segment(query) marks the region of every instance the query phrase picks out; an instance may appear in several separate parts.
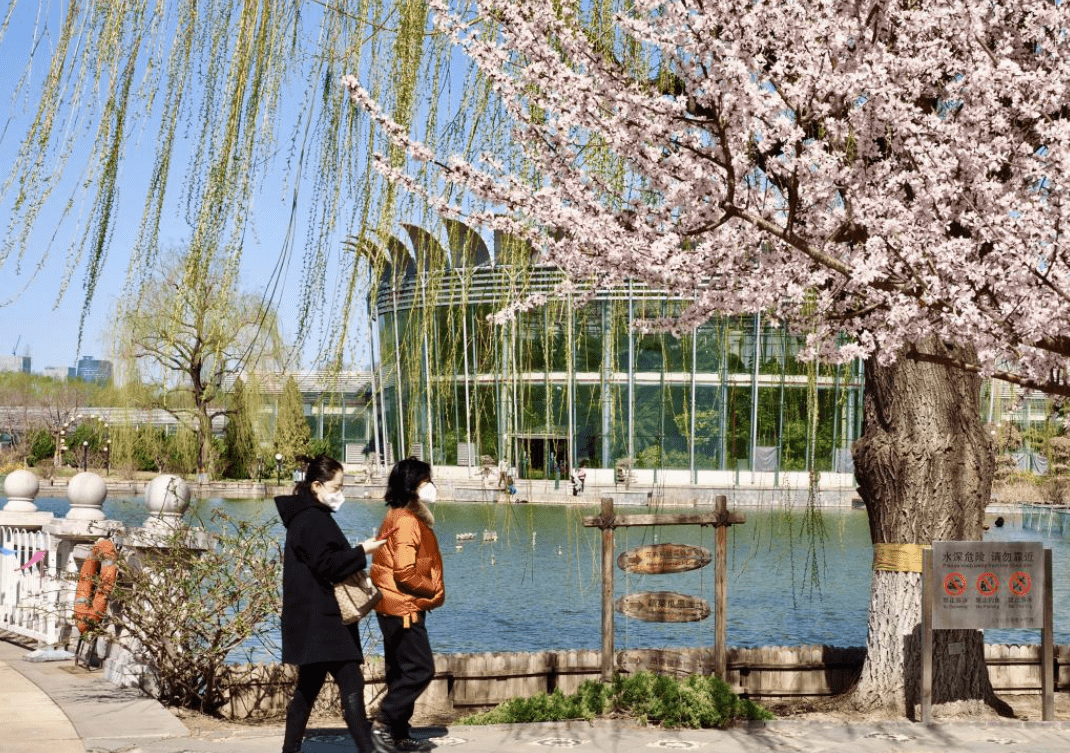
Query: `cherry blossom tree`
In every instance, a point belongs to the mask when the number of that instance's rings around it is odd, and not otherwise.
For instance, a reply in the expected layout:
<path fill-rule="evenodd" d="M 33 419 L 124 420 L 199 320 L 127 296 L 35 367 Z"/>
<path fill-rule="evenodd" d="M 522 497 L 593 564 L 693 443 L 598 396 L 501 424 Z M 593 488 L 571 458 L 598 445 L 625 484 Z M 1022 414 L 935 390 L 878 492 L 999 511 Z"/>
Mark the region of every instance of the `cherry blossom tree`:
<path fill-rule="evenodd" d="M 1070 395 L 1070 291 L 1063 231 L 1068 219 L 1066 191 L 1070 167 L 1068 6 L 1052 1 L 892 3 L 815 0 L 792 2 L 640 0 L 622 4 L 484 0 L 462 10 L 444 0 L 431 0 L 437 23 L 480 69 L 509 116 L 524 160 L 510 161 L 498 152 L 468 159 L 426 146 L 390 118 L 354 75 L 343 80 L 351 97 L 411 159 L 403 163 L 394 151 L 377 158 L 380 171 L 443 213 L 527 239 L 564 270 L 582 291 L 638 279 L 694 301 L 678 318 L 650 324 L 684 332 L 717 312 L 767 311 L 807 335 L 809 357 L 866 360 L 865 433 L 854 449 L 860 491 L 869 513 L 877 564 L 872 584 L 867 661 L 852 700 L 912 715 L 919 700 L 920 576 L 911 560 L 931 540 L 980 540 L 994 458 L 978 412 L 981 379 L 995 377 L 1058 396 Z M 937 632 L 935 706 L 961 700 L 1009 711 L 991 692 L 979 631 Z M 417 178 L 429 165 L 437 169 L 437 186 Z M 515 310 L 541 302 L 516 301 Z"/>

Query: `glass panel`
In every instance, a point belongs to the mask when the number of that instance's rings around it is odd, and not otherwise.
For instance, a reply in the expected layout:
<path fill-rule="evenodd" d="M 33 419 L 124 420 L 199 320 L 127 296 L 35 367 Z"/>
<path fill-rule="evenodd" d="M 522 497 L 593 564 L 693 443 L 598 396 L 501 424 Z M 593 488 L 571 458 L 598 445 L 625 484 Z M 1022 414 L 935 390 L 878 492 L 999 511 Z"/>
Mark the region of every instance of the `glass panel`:
<path fill-rule="evenodd" d="M 759 394 L 757 415 L 758 419 L 757 436 L 757 445 L 762 446 L 776 446 L 779 438 L 780 408 L 780 401 L 781 391 L 780 386 L 774 387 L 759 387 Z"/>
<path fill-rule="evenodd" d="M 601 306 L 601 302 L 592 302 L 576 312 L 576 363 L 575 367 L 577 372 L 597 372 L 601 371 L 603 340 Z"/>
<path fill-rule="evenodd" d="M 721 318 L 715 318 L 698 328 L 697 334 L 696 355 L 697 372 L 702 373 L 718 373 L 721 369 L 722 342 L 724 337 L 723 324 Z"/>
<path fill-rule="evenodd" d="M 803 387 L 789 387 L 785 387 L 784 398 L 783 436 L 781 451 L 781 469 L 788 471 L 807 471 L 806 459 L 807 439 L 807 389 Z"/>
<path fill-rule="evenodd" d="M 651 333 L 645 333 L 636 332 L 634 337 L 635 341 L 636 362 L 637 372 L 660 372 L 665 362 L 665 335 L 657 332 Z M 636 319 L 655 318 L 662 316 L 663 308 L 659 302 L 642 301 L 635 304 Z"/>
<path fill-rule="evenodd" d="M 663 452 L 663 468 L 690 469 L 690 456 L 687 438 L 689 431 L 689 418 L 690 386 L 673 385 L 665 388 L 665 408 L 667 412 L 664 423 Z"/>
<path fill-rule="evenodd" d="M 691 355 L 690 338 L 687 342 L 686 360 L 687 366 L 685 362 L 684 341 L 669 333 L 663 333 L 662 338 L 666 372 L 680 372 L 690 369 Z M 682 304 L 678 302 L 669 302 L 662 307 L 665 316 L 671 317 L 677 315 L 682 309 Z"/>
<path fill-rule="evenodd" d="M 495 461 L 498 461 L 498 437 L 496 387 L 479 385 L 473 391 L 473 402 L 476 412 L 476 421 L 478 425 L 478 438 L 480 456 L 487 455 Z M 477 441 L 474 436 L 473 441 Z"/>
<path fill-rule="evenodd" d="M 714 386 L 699 386 L 696 390 L 695 437 L 695 460 L 697 469 L 719 470 L 720 466 L 721 396 L 721 388 Z"/>
<path fill-rule="evenodd" d="M 661 439 L 663 430 L 662 389 L 657 385 L 637 385 L 635 389 L 635 434 L 636 468 L 655 468 L 661 466 Z"/>
<path fill-rule="evenodd" d="M 577 464 L 582 460 L 586 460 L 586 466 L 592 467 L 598 464 L 601 454 L 602 429 L 601 424 L 601 387 L 597 385 L 577 385 L 576 390 L 576 407 L 575 445 L 574 452 Z"/>
<path fill-rule="evenodd" d="M 749 469 L 751 433 L 751 414 L 752 392 L 750 387 L 733 387 L 727 388 L 727 403 L 726 452 L 728 469 Z"/>
<path fill-rule="evenodd" d="M 758 373 L 779 376 L 782 370 L 781 365 L 783 358 L 783 353 L 785 334 L 781 328 L 767 328 L 763 330 L 760 346 L 761 355 Z"/>
<path fill-rule="evenodd" d="M 370 435 L 370 412 L 373 406 L 370 402 L 365 405 L 363 401 L 359 402 L 350 396 L 347 400 L 345 407 L 344 438 L 346 442 L 354 442 L 367 441 Z"/>
<path fill-rule="evenodd" d="M 753 358 L 753 322 L 750 327 L 746 327 L 747 322 L 734 318 L 725 332 L 724 347 L 726 352 L 727 368 L 729 374 L 751 373 Z"/>

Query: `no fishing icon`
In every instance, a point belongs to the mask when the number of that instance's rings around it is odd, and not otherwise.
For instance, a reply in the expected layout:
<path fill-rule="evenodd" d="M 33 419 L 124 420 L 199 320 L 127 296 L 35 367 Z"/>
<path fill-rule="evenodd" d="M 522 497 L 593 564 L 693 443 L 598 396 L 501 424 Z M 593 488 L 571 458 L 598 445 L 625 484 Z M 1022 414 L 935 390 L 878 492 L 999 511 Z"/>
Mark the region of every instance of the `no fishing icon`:
<path fill-rule="evenodd" d="M 979 593 L 983 596 L 991 596 L 996 594 L 999 589 L 999 581 L 996 575 L 991 572 L 985 572 L 978 577 L 976 585 Z"/>

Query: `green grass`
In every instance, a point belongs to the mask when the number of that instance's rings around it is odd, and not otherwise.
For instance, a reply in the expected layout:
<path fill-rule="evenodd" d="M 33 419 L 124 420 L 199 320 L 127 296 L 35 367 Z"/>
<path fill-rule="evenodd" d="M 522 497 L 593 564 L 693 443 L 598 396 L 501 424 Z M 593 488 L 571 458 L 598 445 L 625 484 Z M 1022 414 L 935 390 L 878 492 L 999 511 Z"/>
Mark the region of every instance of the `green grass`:
<path fill-rule="evenodd" d="M 590 720 L 606 714 L 626 715 L 644 724 L 655 724 L 668 727 L 709 728 L 723 729 L 738 721 L 772 719 L 773 715 L 761 706 L 736 695 L 725 682 L 716 677 L 693 675 L 681 680 L 648 672 L 639 672 L 629 675 L 617 675 L 609 686 L 589 680 L 581 684 L 576 693 L 567 696 L 557 690 L 550 694 L 541 693 L 529 698 L 514 698 L 487 712 L 468 716 L 458 720 L 458 724 L 480 725 L 572 720 Z"/>

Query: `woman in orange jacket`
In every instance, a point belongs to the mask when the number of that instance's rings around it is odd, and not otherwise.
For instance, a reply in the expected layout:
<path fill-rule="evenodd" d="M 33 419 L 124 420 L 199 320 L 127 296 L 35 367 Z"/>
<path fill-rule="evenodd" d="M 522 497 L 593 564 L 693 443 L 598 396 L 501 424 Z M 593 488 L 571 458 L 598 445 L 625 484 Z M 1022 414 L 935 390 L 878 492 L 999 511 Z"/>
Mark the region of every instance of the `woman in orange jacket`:
<path fill-rule="evenodd" d="M 370 576 L 383 595 L 375 609 L 383 637 L 387 691 L 373 725 L 373 733 L 385 745 L 401 751 L 428 750 L 433 747 L 428 740 L 414 740 L 410 735 L 410 722 L 417 699 L 434 677 L 434 662 L 425 623 L 429 611 L 442 605 L 445 599 L 442 558 L 433 529 L 434 518 L 429 506 L 438 497 L 429 465 L 413 457 L 397 462 L 389 477 L 385 498 L 389 509 L 378 534 L 387 543 L 377 552 Z"/>

